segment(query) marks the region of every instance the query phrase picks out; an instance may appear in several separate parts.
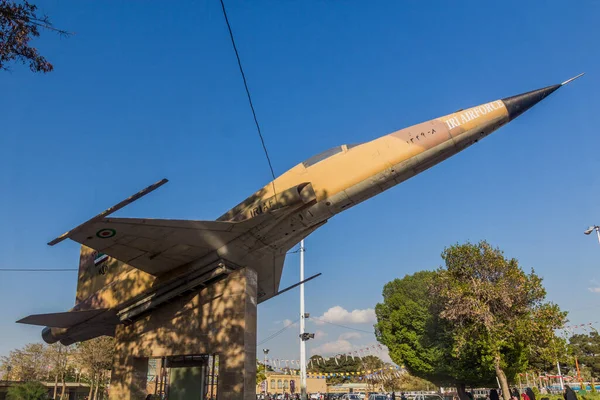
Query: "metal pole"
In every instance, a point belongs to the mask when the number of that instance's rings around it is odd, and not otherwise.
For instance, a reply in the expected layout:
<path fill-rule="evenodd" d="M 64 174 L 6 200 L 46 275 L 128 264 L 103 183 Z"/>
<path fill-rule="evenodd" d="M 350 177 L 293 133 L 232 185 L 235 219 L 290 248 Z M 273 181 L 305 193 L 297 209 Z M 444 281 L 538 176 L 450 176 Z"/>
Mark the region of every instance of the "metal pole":
<path fill-rule="evenodd" d="M 306 387 L 306 351 L 305 340 L 303 340 L 303 335 L 305 332 L 305 318 L 304 295 L 304 284 L 300 284 L 300 338 L 301 336 L 300 347 L 300 384 L 301 400 L 307 400 Z M 300 245 L 300 281 L 304 281 L 304 240 L 301 240 Z"/>
<path fill-rule="evenodd" d="M 600 243 L 600 228 L 597 226 L 595 229 L 596 231 L 599 243 Z"/>
<path fill-rule="evenodd" d="M 263 350 L 264 354 L 264 364 L 265 382 L 265 400 L 267 395 L 268 384 L 267 367 L 267 357 L 268 349 L 265 349 Z"/>
<path fill-rule="evenodd" d="M 155 367 L 154 374 L 154 394 L 158 395 L 158 382 L 160 379 L 160 370 L 161 366 L 157 359 L 156 358 L 156 363 L 154 369 Z"/>
<path fill-rule="evenodd" d="M 564 390 L 564 385 L 563 378 L 561 373 L 559 361 L 557 359 L 557 367 L 560 383 L 561 390 Z"/>
<path fill-rule="evenodd" d="M 211 400 L 214 399 L 214 391 L 216 388 L 215 378 L 216 376 L 215 370 L 216 366 L 216 359 L 215 361 L 216 354 L 213 353 L 212 358 L 212 365 L 211 388 Z"/>

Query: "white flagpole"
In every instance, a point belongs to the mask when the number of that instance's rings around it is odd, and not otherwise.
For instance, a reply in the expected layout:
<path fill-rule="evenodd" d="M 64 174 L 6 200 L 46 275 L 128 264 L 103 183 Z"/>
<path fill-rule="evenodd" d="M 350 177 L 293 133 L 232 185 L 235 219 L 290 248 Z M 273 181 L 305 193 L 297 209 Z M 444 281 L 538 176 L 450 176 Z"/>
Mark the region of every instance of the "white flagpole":
<path fill-rule="evenodd" d="M 300 384 L 301 400 L 307 400 L 306 385 L 306 349 L 305 342 L 302 338 L 305 332 L 305 315 L 304 292 L 304 284 L 300 284 L 300 333 L 301 337 L 300 346 L 300 361 L 301 365 L 300 378 Z M 304 240 L 301 240 L 300 245 L 300 282 L 304 281 Z"/>

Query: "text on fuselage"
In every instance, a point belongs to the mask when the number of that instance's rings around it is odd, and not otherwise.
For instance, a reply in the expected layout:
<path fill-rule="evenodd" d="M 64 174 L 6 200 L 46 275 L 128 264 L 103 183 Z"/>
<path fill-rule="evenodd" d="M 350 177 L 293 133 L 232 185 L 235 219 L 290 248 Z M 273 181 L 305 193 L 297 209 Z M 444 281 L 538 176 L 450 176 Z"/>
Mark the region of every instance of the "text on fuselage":
<path fill-rule="evenodd" d="M 444 120 L 449 129 L 454 129 L 452 128 L 458 127 L 483 115 L 485 115 L 505 106 L 500 99 L 492 102 L 475 107 L 469 109 L 464 111 L 459 114 Z"/>

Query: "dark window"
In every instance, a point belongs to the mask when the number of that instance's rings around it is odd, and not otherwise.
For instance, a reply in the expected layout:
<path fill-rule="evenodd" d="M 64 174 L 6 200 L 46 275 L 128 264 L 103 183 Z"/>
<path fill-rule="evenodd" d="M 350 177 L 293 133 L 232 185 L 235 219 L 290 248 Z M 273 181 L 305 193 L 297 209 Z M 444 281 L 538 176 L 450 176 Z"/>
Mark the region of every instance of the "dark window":
<path fill-rule="evenodd" d="M 316 155 L 310 158 L 303 162 L 304 167 L 308 167 L 326 159 L 338 153 L 342 152 L 342 148 L 343 147 L 339 146 L 338 147 L 332 148 Z"/>
<path fill-rule="evenodd" d="M 352 148 L 360 145 L 364 143 L 356 143 L 354 144 L 349 144 L 347 145 L 347 149 L 350 150 Z"/>

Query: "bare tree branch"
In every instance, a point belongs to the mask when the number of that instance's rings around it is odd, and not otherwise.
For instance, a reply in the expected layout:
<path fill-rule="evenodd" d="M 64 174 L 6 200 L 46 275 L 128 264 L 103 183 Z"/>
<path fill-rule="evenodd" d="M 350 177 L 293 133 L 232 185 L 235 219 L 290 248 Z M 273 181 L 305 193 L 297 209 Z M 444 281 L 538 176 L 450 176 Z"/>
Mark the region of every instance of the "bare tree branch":
<path fill-rule="evenodd" d="M 8 70 L 11 62 L 19 62 L 23 64 L 28 64 L 31 71 L 48 73 L 54 69 L 53 65 L 42 56 L 35 47 L 32 47 L 30 43 L 31 39 L 40 36 L 39 28 L 53 31 L 63 36 L 68 36 L 72 33 L 53 27 L 47 15 L 40 16 L 36 13 L 37 6 L 26 1 L 18 3 L 14 0 L 0 0 L 0 70 Z"/>

